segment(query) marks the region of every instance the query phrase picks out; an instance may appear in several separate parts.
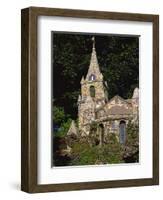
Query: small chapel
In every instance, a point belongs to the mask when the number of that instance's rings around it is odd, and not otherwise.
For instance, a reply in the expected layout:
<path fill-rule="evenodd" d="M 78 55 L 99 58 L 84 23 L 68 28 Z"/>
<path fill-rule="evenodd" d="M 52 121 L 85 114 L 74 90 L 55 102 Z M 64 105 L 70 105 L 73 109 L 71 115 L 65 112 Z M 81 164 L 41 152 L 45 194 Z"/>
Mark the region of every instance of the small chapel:
<path fill-rule="evenodd" d="M 99 134 L 101 144 L 104 141 L 106 136 L 110 133 L 114 133 L 117 139 L 121 144 L 125 143 L 126 139 L 126 127 L 129 121 L 133 123 L 138 125 L 139 115 L 139 89 L 137 88 L 134 89 L 132 99 L 125 99 L 117 95 L 110 99 L 108 99 L 107 83 L 104 79 L 100 69 L 96 53 L 95 44 L 95 38 L 92 38 L 93 44 L 90 62 L 88 70 L 86 77 L 83 76 L 81 80 L 81 95 L 79 95 L 77 103 L 78 105 L 78 129 L 73 121 L 68 132 L 69 135 L 73 132 L 76 134 L 80 134 L 80 136 L 88 136 L 92 133 L 91 128 L 93 124 L 96 124 L 97 130 L 97 134 Z"/>

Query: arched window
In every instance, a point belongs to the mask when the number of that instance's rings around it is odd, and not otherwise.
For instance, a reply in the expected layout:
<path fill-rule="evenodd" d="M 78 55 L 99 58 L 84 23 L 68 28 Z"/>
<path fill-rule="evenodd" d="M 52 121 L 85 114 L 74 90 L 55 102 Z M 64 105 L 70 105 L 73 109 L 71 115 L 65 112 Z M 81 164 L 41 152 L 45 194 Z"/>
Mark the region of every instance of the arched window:
<path fill-rule="evenodd" d="M 90 95 L 91 97 L 95 97 L 95 87 L 94 86 L 90 86 Z"/>
<path fill-rule="evenodd" d="M 97 77 L 93 74 L 92 73 L 89 77 L 89 81 L 94 81 L 96 78 Z"/>
<path fill-rule="evenodd" d="M 126 140 L 126 122 L 122 120 L 121 119 L 119 126 L 119 140 L 121 144 L 124 144 Z"/>

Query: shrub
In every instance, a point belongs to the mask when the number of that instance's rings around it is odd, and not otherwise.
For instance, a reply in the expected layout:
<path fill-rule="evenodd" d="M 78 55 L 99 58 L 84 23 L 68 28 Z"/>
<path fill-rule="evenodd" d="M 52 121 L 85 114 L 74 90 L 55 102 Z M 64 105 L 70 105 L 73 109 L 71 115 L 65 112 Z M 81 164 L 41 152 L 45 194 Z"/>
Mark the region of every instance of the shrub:
<path fill-rule="evenodd" d="M 72 145 L 72 157 L 71 155 L 72 160 L 71 165 L 87 165 L 100 164 L 104 164 L 119 163 L 123 162 L 122 157 L 121 150 L 122 150 L 121 146 L 118 142 L 114 143 L 115 142 L 110 142 L 109 144 L 105 144 L 101 147 L 98 145 L 93 144 L 95 145 L 90 146 L 89 141 L 89 137 L 86 138 L 74 143 L 74 145 Z M 96 136 L 94 139 L 95 140 Z"/>
<path fill-rule="evenodd" d="M 57 137 L 65 137 L 70 127 L 70 125 L 72 121 L 73 120 L 69 119 L 65 122 L 63 122 L 58 130 L 54 132 L 54 136 Z"/>
<path fill-rule="evenodd" d="M 71 136 L 65 136 L 70 126 L 71 119 L 66 120 L 68 121 L 62 123 L 59 130 L 55 135 L 56 138 L 60 138 L 56 142 L 58 141 L 59 148 L 55 152 L 64 150 L 67 145 L 71 147 L 71 151 L 69 155 L 64 156 L 60 156 L 60 154 L 56 154 L 57 156 L 55 157 L 57 165 L 84 165 L 105 164 L 109 164 L 128 163 L 139 162 L 139 141 L 138 126 L 134 125 L 133 123 L 129 122 L 126 128 L 127 138 L 125 144 L 120 144 L 116 137 L 117 137 L 115 133 L 109 133 L 107 137 L 105 137 L 103 146 L 99 146 L 97 141 L 99 141 L 99 137 L 96 133 L 97 128 L 97 124 L 92 124 L 91 129 L 91 135 L 83 137 Z"/>

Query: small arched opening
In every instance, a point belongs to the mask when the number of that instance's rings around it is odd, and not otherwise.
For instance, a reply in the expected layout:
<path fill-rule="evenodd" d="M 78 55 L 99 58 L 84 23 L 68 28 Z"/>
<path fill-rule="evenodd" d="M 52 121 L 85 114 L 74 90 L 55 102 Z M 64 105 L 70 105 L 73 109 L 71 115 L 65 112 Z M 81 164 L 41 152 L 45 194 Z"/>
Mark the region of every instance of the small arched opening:
<path fill-rule="evenodd" d="M 90 96 L 94 98 L 95 96 L 95 87 L 94 86 L 90 86 Z"/>
<path fill-rule="evenodd" d="M 124 144 L 126 140 L 126 122 L 123 120 L 121 120 L 119 126 L 119 138 L 120 144 Z"/>
<path fill-rule="evenodd" d="M 96 77 L 94 74 L 91 74 L 89 77 L 89 81 L 95 81 Z"/>

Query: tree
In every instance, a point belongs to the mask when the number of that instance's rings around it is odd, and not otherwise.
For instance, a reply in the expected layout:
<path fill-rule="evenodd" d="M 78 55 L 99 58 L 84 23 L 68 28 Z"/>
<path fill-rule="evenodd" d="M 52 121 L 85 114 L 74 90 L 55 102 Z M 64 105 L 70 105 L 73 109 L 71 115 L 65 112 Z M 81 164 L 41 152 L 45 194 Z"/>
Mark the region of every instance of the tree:
<path fill-rule="evenodd" d="M 53 120 L 54 124 L 59 126 L 59 124 L 60 126 L 62 122 L 63 123 L 65 119 L 65 116 L 64 109 L 61 107 L 54 106 L 53 109 Z"/>
<path fill-rule="evenodd" d="M 57 137 L 64 137 L 66 134 L 70 126 L 72 120 L 69 115 L 66 115 L 63 108 L 61 107 L 54 106 L 53 109 L 53 120 L 54 136 Z"/>

